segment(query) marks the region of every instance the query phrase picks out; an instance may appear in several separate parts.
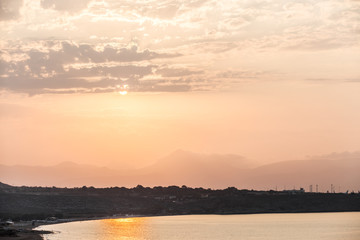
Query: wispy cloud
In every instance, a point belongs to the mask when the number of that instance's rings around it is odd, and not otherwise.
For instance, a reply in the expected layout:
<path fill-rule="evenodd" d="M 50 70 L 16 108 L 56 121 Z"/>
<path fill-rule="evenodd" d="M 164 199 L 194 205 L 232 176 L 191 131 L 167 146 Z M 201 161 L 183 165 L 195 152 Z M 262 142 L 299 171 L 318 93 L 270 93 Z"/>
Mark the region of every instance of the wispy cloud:
<path fill-rule="evenodd" d="M 134 79 L 138 82 L 143 82 L 142 87 L 129 86 L 134 90 L 149 89 L 191 90 L 202 89 L 199 84 L 207 89 L 218 89 L 224 86 L 231 87 L 231 83 L 246 80 L 270 79 L 270 72 L 284 72 L 289 76 L 295 77 L 304 74 L 303 69 L 287 70 L 283 67 L 288 65 L 287 56 L 307 54 L 315 66 L 319 63 L 319 52 L 329 61 L 326 56 L 339 49 L 353 49 L 342 52 L 342 59 L 347 59 L 349 68 L 342 78 L 347 79 L 358 78 L 359 71 L 350 63 L 356 60 L 355 52 L 360 49 L 360 1 L 350 0 L 305 0 L 290 2 L 285 0 L 275 1 L 262 0 L 250 1 L 225 1 L 203 0 L 182 1 L 178 0 L 145 1 L 85 0 L 74 1 L 66 0 L 0 0 L 0 26 L 2 33 L 0 40 L 0 70 L 1 88 L 16 91 L 25 91 L 31 87 L 30 83 L 38 87 L 37 92 L 41 92 L 45 89 L 70 89 L 82 87 L 90 91 L 102 88 L 109 88 Z M 311 78 L 330 78 L 325 74 L 310 74 L 309 70 L 303 80 Z M 337 68 L 338 61 L 327 62 L 331 68 Z M 262 63 L 262 59 L 267 59 L 271 52 L 269 64 Z M 302 60 L 297 65 L 306 65 L 308 60 Z M 183 87 L 176 85 L 176 81 L 182 81 Z"/>

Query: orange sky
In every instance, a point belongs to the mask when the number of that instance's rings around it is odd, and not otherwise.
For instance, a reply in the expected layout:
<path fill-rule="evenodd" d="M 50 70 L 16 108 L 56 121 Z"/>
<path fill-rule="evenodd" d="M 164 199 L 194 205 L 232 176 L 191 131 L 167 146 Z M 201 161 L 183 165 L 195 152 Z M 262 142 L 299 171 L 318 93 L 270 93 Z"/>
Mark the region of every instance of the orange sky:
<path fill-rule="evenodd" d="M 211 153 L 232 153 L 242 155 L 260 164 L 275 161 L 301 159 L 308 155 L 319 155 L 332 152 L 355 151 L 359 149 L 360 133 L 360 111 L 360 98 L 356 84 L 337 84 L 333 85 L 293 83 L 263 83 L 246 85 L 235 91 L 227 92 L 202 92 L 150 94 L 146 93 L 130 93 L 124 96 L 116 93 L 99 94 L 49 95 L 41 95 L 30 97 L 20 95 L 4 94 L 1 100 L 2 113 L 0 131 L 1 162 L 6 164 L 49 165 L 65 161 L 110 166 L 119 168 L 128 167 L 139 167 L 153 162 L 179 148 L 196 152 Z"/>
<path fill-rule="evenodd" d="M 137 1 L 87 0 L 72 1 L 48 0 L 37 1 L 23 0 L 1 0 L 0 26 L 0 164 L 49 165 L 67 161 L 119 168 L 138 167 L 149 164 L 177 149 L 203 153 L 231 153 L 241 155 L 258 164 L 283 160 L 303 159 L 307 156 L 360 150 L 360 66 L 360 2 L 351 0 L 267 1 L 221 1 L 203 0 L 185 1 Z"/>

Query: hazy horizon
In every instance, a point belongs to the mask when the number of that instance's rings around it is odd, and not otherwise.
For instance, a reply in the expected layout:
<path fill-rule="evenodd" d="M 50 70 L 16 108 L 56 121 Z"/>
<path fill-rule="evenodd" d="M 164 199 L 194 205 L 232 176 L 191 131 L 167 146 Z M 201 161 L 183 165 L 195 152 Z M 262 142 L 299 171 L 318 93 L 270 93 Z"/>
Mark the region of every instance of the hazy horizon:
<path fill-rule="evenodd" d="M 189 151 L 185 149 L 181 149 L 179 148 L 166 154 L 147 162 L 143 165 L 130 166 L 122 165 L 118 166 L 114 165 L 108 165 L 97 162 L 92 164 L 86 162 L 65 160 L 60 160 L 56 162 L 44 164 L 35 164 L 31 162 L 28 164 L 9 163 L 9 164 L 1 162 L 0 163 L 7 166 L 55 166 L 65 164 L 72 164 L 83 165 L 108 168 L 116 170 L 133 170 L 145 168 L 151 166 L 160 162 L 165 158 L 171 158 L 171 156 L 177 153 L 183 153 L 197 155 L 200 157 L 212 157 L 216 156 L 220 158 L 225 157 L 232 157 L 241 159 L 246 162 L 247 166 L 246 168 L 255 168 L 267 165 L 275 164 L 283 162 L 299 161 L 318 160 L 331 160 L 360 159 L 360 151 L 348 152 L 349 151 L 341 152 L 334 152 L 326 154 L 319 155 L 305 156 L 301 158 L 287 159 L 268 161 L 257 161 L 253 159 L 249 159 L 242 155 L 230 153 L 217 153 L 199 152 Z"/>
<path fill-rule="evenodd" d="M 307 191 L 326 192 L 355 192 L 360 191 L 360 177 L 358 173 L 360 166 L 360 152 L 352 153 L 333 154 L 301 160 L 285 161 L 261 165 L 255 165 L 242 156 L 225 154 L 201 154 L 178 150 L 152 164 L 135 169 L 117 169 L 86 164 L 79 164 L 72 162 L 64 162 L 50 166 L 18 165 L 8 166 L 0 164 L 0 182 L 16 186 L 69 187 L 80 187 L 84 186 L 101 187 L 134 187 L 141 185 L 147 187 L 176 185 L 181 186 L 210 188 L 215 189 L 224 189 L 231 186 L 241 189 L 270 190 L 285 190 L 302 188 Z"/>

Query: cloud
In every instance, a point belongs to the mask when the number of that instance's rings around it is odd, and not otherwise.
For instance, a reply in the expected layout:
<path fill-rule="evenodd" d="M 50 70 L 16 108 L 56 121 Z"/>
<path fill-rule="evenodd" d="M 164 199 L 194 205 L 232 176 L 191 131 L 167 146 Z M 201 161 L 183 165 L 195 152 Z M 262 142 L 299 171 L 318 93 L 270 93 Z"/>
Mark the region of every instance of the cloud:
<path fill-rule="evenodd" d="M 73 78 L 54 77 L 50 78 L 5 78 L 7 79 L 0 78 L 0 84 L 2 88 L 11 90 L 17 92 L 26 93 L 30 95 L 44 94 L 47 93 L 59 94 L 82 93 L 100 93 L 117 92 L 125 90 L 124 86 L 132 92 L 184 92 L 192 90 L 192 86 L 188 82 L 161 80 L 161 79 L 149 81 L 142 81 L 135 78 L 131 78 L 124 81 L 114 78 L 103 78 L 98 81 L 89 81 L 79 78 Z M 137 74 L 141 70 L 136 70 Z"/>
<path fill-rule="evenodd" d="M 23 4 L 23 1 L 21 0 L 0 0 L 0 21 L 3 21 L 14 20 L 20 17 L 20 13 L 19 11 Z"/>
<path fill-rule="evenodd" d="M 147 50 L 140 51 L 137 46 L 133 45 L 128 47 L 118 48 L 108 45 L 101 48 L 86 44 L 77 44 L 70 42 L 64 41 L 59 43 L 53 42 L 47 42 L 39 46 L 28 49 L 11 48 L 1 52 L 2 60 L 0 57 L 0 85 L 2 89 L 20 92 L 27 92 L 31 94 L 37 94 L 50 91 L 68 92 L 68 90 L 81 89 L 86 89 L 86 91 L 99 91 L 105 89 L 115 91 L 122 85 L 131 85 L 131 91 L 148 90 L 173 91 L 184 88 L 158 85 L 163 79 L 151 83 L 140 84 L 140 80 L 145 76 L 152 75 L 157 66 L 148 62 L 153 59 L 170 58 L 179 56 L 179 54 L 167 53 L 158 53 L 153 51 Z M 11 60 L 6 61 L 4 56 Z"/>
<path fill-rule="evenodd" d="M 57 49 L 50 48 L 46 50 L 34 48 L 21 52 L 21 49 L 13 50 L 7 53 L 11 56 L 13 60 L 1 65 L 3 72 L 5 67 L 10 75 L 32 76 L 37 75 L 52 74 L 77 73 L 82 72 L 75 69 L 72 64 L 76 64 L 80 65 L 79 68 L 82 68 L 83 73 L 90 72 L 80 64 L 85 64 L 96 72 L 99 70 L 98 64 L 107 64 L 112 63 L 116 64 L 120 63 L 139 62 L 159 58 L 168 58 L 180 56 L 176 54 L 157 53 L 149 50 L 139 51 L 137 46 L 131 46 L 128 48 L 118 48 L 110 46 L 106 46 L 102 49 L 97 50 L 92 45 L 86 44 L 82 44 L 78 45 L 67 41 L 64 41 L 59 44 L 61 48 Z M 25 55 L 25 60 L 16 61 L 15 54 L 14 53 L 20 52 Z M 106 69 L 110 72 L 114 72 L 112 70 L 118 68 L 102 67 L 102 69 Z M 66 67 L 71 70 L 65 70 Z"/>
<path fill-rule="evenodd" d="M 307 156 L 308 159 L 317 160 L 345 160 L 356 159 L 360 159 L 360 151 L 351 152 L 347 151 L 345 152 L 334 152 L 330 154 L 322 155 L 311 156 Z"/>
<path fill-rule="evenodd" d="M 111 10 L 120 10 L 123 12 L 130 12 L 135 16 L 144 16 L 152 18 L 161 19 L 166 20 L 173 19 L 193 10 L 198 9 L 208 2 L 212 2 L 209 0 L 189 0 L 191 1 L 173 0 L 170 1 L 166 0 L 161 0 L 139 1 L 131 1 L 127 0 L 121 2 L 114 0 L 108 0 L 106 2 Z"/>
<path fill-rule="evenodd" d="M 190 85 L 186 84 L 174 84 L 172 83 L 164 84 L 160 81 L 161 82 L 155 82 L 157 81 L 153 82 L 141 82 L 134 90 L 134 91 L 143 92 L 184 92 L 191 91 L 192 89 L 192 87 Z"/>
<path fill-rule="evenodd" d="M 186 68 L 169 68 L 165 67 L 167 68 L 160 68 L 156 70 L 156 73 L 164 77 L 181 77 L 190 75 L 199 74 L 203 73 L 203 71 L 198 71 L 190 70 Z"/>
<path fill-rule="evenodd" d="M 105 78 L 98 81 L 88 81 L 84 79 L 78 78 L 66 78 L 61 77 L 41 78 L 31 78 L 13 77 L 4 79 L 0 79 L 1 86 L 7 89 L 10 89 L 14 91 L 22 92 L 37 93 L 41 93 L 45 89 L 68 89 L 83 88 L 87 89 L 98 88 L 105 88 L 118 85 L 122 83 L 120 80 L 116 79 Z"/>
<path fill-rule="evenodd" d="M 360 83 L 360 78 L 307 78 L 306 80 L 311 82 L 318 83 L 337 83 L 341 82 L 350 83 Z"/>
<path fill-rule="evenodd" d="M 262 72 L 256 71 L 258 72 L 252 71 L 232 71 L 228 70 L 228 71 L 221 72 L 216 75 L 218 78 L 225 79 L 252 79 L 260 77 L 258 76 L 264 73 Z"/>
<path fill-rule="evenodd" d="M 58 11 L 73 13 L 80 11 L 86 8 L 91 0 L 41 0 L 41 6 L 46 9 L 54 9 Z"/>
<path fill-rule="evenodd" d="M 66 41 L 61 43 L 61 48 L 58 50 L 51 50 L 44 52 L 36 49 L 32 49 L 26 53 L 29 58 L 23 62 L 30 70 L 32 74 L 41 74 L 42 70 L 48 73 L 54 71 L 58 73 L 60 72 L 64 72 L 64 68 L 65 64 L 84 63 L 103 63 L 114 62 L 118 63 L 129 62 L 136 62 L 158 58 L 167 58 L 179 56 L 178 54 L 162 54 L 147 50 L 141 51 L 138 50 L 137 46 L 132 46 L 128 48 L 117 48 L 110 46 L 106 46 L 101 50 L 97 50 L 92 46 L 88 44 L 83 44 L 77 45 Z"/>
<path fill-rule="evenodd" d="M 359 1 L 351 0 L 303 0 L 294 2 L 266 0 L 247 1 L 181 0 L 100 0 L 34 0 L 0 0 L 1 11 L 0 20 L 11 20 L 23 15 L 19 20 L 0 23 L 3 30 L 2 42 L 0 42 L 0 77 L 7 89 L 18 91 L 27 91 L 25 79 L 31 81 L 37 86 L 39 92 L 51 89 L 64 92 L 83 87 L 87 90 L 107 91 L 109 85 L 132 80 L 132 89 L 141 90 L 163 89 L 172 90 L 189 89 L 218 88 L 233 82 L 255 81 L 260 78 L 275 79 L 268 72 L 276 72 L 289 71 L 283 74 L 301 75 L 298 69 L 283 68 L 289 63 L 283 56 L 290 54 L 311 54 L 317 59 L 320 52 L 326 54 L 337 49 L 354 48 L 354 52 L 359 47 L 360 17 L 360 8 Z M 355 66 L 351 70 L 348 78 L 357 78 Z M 320 77 L 309 71 L 303 79 Z M 266 62 L 270 55 L 279 61 L 275 66 L 276 61 Z M 307 61 L 299 59 L 298 65 L 307 65 Z M 350 56 L 356 61 L 355 55 L 347 54 L 341 57 Z M 337 64 L 335 60 L 329 63 L 335 68 Z M 99 82 L 100 86 L 96 86 L 93 82 Z M 20 11 L 22 5 L 26 11 Z M 6 45 L 5 41 L 14 43 Z M 126 45 L 130 42 L 137 44 Z"/>

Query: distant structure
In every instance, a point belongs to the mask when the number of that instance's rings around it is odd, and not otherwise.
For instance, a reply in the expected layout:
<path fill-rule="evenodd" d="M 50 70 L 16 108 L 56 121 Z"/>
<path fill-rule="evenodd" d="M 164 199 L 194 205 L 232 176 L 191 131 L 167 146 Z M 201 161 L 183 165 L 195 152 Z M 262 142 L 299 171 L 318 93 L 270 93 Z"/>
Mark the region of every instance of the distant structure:
<path fill-rule="evenodd" d="M 283 193 L 294 194 L 300 194 L 305 193 L 305 192 L 304 188 L 299 188 L 301 189 L 297 190 L 295 188 L 291 190 L 283 190 Z"/>
<path fill-rule="evenodd" d="M 316 184 L 316 191 L 318 194 L 318 184 Z"/>
<path fill-rule="evenodd" d="M 313 191 L 313 185 L 310 185 L 309 188 L 309 192 L 312 193 Z"/>

